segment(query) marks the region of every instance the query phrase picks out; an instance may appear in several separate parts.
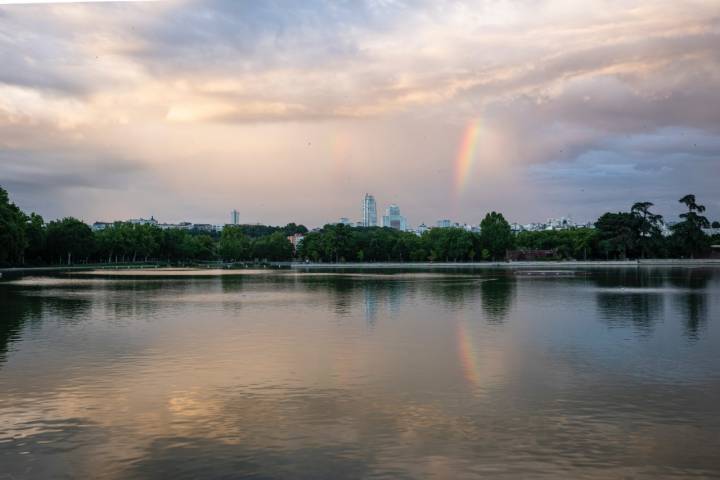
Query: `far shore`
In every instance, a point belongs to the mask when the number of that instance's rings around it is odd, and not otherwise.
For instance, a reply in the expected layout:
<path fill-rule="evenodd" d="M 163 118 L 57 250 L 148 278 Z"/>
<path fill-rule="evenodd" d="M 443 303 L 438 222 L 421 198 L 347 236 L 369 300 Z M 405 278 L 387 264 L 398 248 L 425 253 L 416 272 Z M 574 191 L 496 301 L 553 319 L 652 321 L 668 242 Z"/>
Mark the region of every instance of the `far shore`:
<path fill-rule="evenodd" d="M 523 268 L 591 268 L 654 266 L 720 266 L 720 259 L 646 259 L 642 260 L 604 261 L 525 261 L 503 262 L 390 262 L 364 263 L 305 263 L 295 262 L 286 264 L 294 269 L 426 269 L 484 268 L 512 269 Z"/>
<path fill-rule="evenodd" d="M 248 268 L 280 268 L 300 271 L 309 270 L 324 270 L 355 269 L 359 270 L 390 269 L 402 270 L 421 269 L 447 270 L 454 269 L 516 269 L 531 268 L 540 269 L 549 268 L 553 269 L 635 267 L 720 267 L 720 259 L 643 259 L 639 260 L 603 261 L 526 261 L 504 262 L 405 262 L 343 263 L 288 262 L 238 263 L 219 263 L 199 264 L 189 267 L 170 267 L 158 264 L 128 265 L 85 265 L 65 266 L 0 268 L 0 278 L 8 278 L 29 275 L 64 273 L 95 273 L 99 274 L 122 271 L 130 275 L 133 271 L 148 270 L 157 271 L 158 274 L 175 272 L 186 274 L 196 271 L 218 270 L 225 271 L 235 269 L 240 270 Z"/>

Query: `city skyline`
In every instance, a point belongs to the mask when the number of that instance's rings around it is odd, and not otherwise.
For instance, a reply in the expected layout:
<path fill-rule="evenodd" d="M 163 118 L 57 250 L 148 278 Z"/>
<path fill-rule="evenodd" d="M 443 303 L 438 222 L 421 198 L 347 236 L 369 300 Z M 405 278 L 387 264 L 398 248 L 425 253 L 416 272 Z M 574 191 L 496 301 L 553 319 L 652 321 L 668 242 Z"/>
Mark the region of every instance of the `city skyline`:
<path fill-rule="evenodd" d="M 380 222 L 377 221 L 377 201 L 374 195 L 366 193 L 363 199 L 360 221 L 353 222 L 350 217 L 342 216 L 337 220 L 328 220 L 316 225 L 308 223 L 305 227 L 317 229 L 329 224 L 342 224 L 354 227 L 364 227 L 369 223 L 373 226 L 388 227 L 404 231 L 412 231 L 420 233 L 434 227 L 441 228 L 457 227 L 476 230 L 480 223 L 480 219 L 474 222 L 461 219 L 451 219 L 444 217 L 428 222 L 424 220 L 414 223 L 408 222 L 406 216 L 401 214 L 399 205 L 392 203 L 387 206 Z M 190 222 L 186 219 L 160 223 L 154 216 L 123 219 L 84 221 L 93 226 L 93 230 L 101 230 L 110 226 L 115 222 L 141 224 L 152 224 L 158 226 L 162 229 L 173 228 L 196 228 L 219 231 L 225 225 L 273 225 L 272 223 L 257 221 L 245 221 L 241 220 L 240 212 L 234 209 L 230 213 L 230 222 L 211 223 L 203 222 Z M 529 222 L 520 222 L 511 218 L 506 218 L 514 231 L 529 230 L 549 230 L 592 226 L 599 216 L 606 212 L 602 212 L 595 218 L 587 220 L 581 220 L 575 219 L 571 216 L 547 216 L 543 219 L 535 219 Z M 670 218 L 661 214 L 663 225 L 669 226 L 677 222 L 677 218 Z M 303 224 L 292 220 L 274 225 L 286 225 L 290 223 Z M 713 212 L 709 212 L 711 222 L 715 222 Z M 481 212 L 481 217 L 490 212 Z M 368 222 L 369 218 L 374 218 L 374 222 Z M 664 233 L 670 233 L 665 228 Z"/>
<path fill-rule="evenodd" d="M 320 224 L 357 211 L 357 192 L 370 190 L 385 203 L 401 205 L 412 225 L 447 217 L 475 223 L 485 211 L 500 211 L 521 224 L 554 215 L 590 220 L 603 212 L 624 210 L 637 201 L 652 201 L 667 218 L 683 210 L 676 200 L 691 191 L 713 212 L 720 211 L 720 118 L 717 4 L 711 1 L 647 2 L 602 1 L 585 3 L 545 0 L 532 3 L 461 1 L 451 3 L 362 1 L 346 3 L 249 2 L 213 1 L 0 5 L 2 68 L 0 75 L 0 181 L 20 207 L 51 219 L 71 215 L 86 219 L 156 217 L 226 223 L 228 208 L 237 207 L 247 222 Z"/>

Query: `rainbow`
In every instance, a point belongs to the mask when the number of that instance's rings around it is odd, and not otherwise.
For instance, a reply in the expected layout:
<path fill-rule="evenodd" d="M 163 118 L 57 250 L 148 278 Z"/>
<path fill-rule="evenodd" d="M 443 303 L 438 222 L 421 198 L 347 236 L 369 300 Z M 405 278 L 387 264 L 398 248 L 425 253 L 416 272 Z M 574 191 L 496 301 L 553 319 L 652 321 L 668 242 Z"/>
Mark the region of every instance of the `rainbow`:
<path fill-rule="evenodd" d="M 464 191 L 475 160 L 475 152 L 478 142 L 481 127 L 479 118 L 468 122 L 465 129 L 455 163 L 455 185 L 456 191 L 459 195 Z"/>
<path fill-rule="evenodd" d="M 457 341 L 457 350 L 463 375 L 468 383 L 473 387 L 477 387 L 480 382 L 480 375 L 478 369 L 478 356 L 472 339 L 464 323 L 461 320 L 457 325 L 456 337 Z"/>

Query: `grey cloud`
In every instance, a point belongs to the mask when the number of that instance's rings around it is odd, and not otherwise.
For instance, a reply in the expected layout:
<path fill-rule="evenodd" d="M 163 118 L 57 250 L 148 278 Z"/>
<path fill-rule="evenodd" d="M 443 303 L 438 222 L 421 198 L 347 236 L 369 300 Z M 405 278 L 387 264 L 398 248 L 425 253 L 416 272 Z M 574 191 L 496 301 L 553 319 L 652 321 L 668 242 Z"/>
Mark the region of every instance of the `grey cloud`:
<path fill-rule="evenodd" d="M 86 152 L 63 152 L 0 150 L 0 185 L 7 189 L 20 205 L 31 210 L 61 217 L 61 211 L 71 206 L 62 204 L 62 198 L 68 195 L 74 196 L 80 191 L 104 191 L 121 191 L 129 184 L 143 183 L 147 170 L 141 163 L 131 160 Z M 80 214 L 87 208 L 75 206 L 73 213 Z"/>
<path fill-rule="evenodd" d="M 529 185 L 545 189 L 537 210 L 561 208 L 584 199 L 576 210 L 589 217 L 598 215 L 598 205 L 620 203 L 640 190 L 650 201 L 656 196 L 675 202 L 675 188 L 680 181 L 711 203 L 720 201 L 711 181 L 717 177 L 720 122 L 720 33 L 718 17 L 689 14 L 675 21 L 665 17 L 672 9 L 650 3 L 647 17 L 624 15 L 625 4 L 615 3 L 616 16 L 559 18 L 556 26 L 521 19 L 519 25 L 479 27 L 453 32 L 449 15 L 466 13 L 479 20 L 494 3 L 412 3 L 384 1 L 348 2 L 232 1 L 227 0 L 91 5 L 0 8 L 0 63 L 0 82 L 43 91 L 44 98 L 67 95 L 88 106 L 89 120 L 65 130 L 30 115 L 5 121 L 0 134 L 0 182 L 11 181 L 17 190 L 46 198 L 50 188 L 111 188 L 137 178 L 151 178 L 138 161 L 103 157 L 98 146 L 115 124 L 107 119 L 128 102 L 130 129 L 118 129 L 118 135 L 134 135 L 147 124 L 162 123 L 173 106 L 188 111 L 189 123 L 224 123 L 216 127 L 244 129 L 250 123 L 288 122 L 271 133 L 297 131 L 303 121 L 313 134 L 331 136 L 339 123 L 350 124 L 354 117 L 388 132 L 360 138 L 374 149 L 347 148 L 347 176 L 336 175 L 357 189 L 385 189 L 401 205 L 421 192 L 434 203 L 421 220 L 451 209 L 452 167 L 457 138 L 468 119 L 477 118 L 506 137 L 518 175 L 527 175 Z M 96 64 L 85 46 L 107 42 L 107 52 L 131 67 L 127 78 Z M 500 196 L 490 184 L 485 191 L 469 195 L 458 216 L 475 217 L 478 206 Z M 527 216 L 527 200 L 518 197 L 509 216 Z M 224 200 L 204 200 L 204 204 L 182 208 L 208 212 Z M 95 22 L 80 22 L 67 12 L 87 12 Z M 314 189 L 329 198 L 344 193 L 324 187 Z M 170 210 L 184 194 L 176 192 L 165 200 Z M 322 224 L 337 202 L 312 220 Z M 277 156 L 295 162 L 295 153 L 278 150 Z M 285 209 L 260 205 L 266 215 Z M 528 18 L 531 6 L 543 7 L 544 2 L 526 2 Z M 424 119 L 423 127 L 411 127 L 411 119 Z M 398 39 L 408 41 L 406 53 L 397 46 Z M 206 87 L 212 82 L 231 84 L 215 89 Z M 148 145 L 148 158 L 161 153 Z M 417 139 L 432 138 L 432 148 Z M 69 132 L 88 139 L 76 142 Z M 91 102 L 103 95 L 100 108 Z M 317 162 L 329 161 L 320 151 Z M 486 172 L 477 172 L 478 185 Z M 121 170 L 106 169 L 115 162 Z"/>
<path fill-rule="evenodd" d="M 146 65 L 150 70 L 163 72 L 196 70 L 233 71 L 254 71 L 259 68 L 302 66 L 309 67 L 334 61 L 342 62 L 360 52 L 352 33 L 358 29 L 387 27 L 389 16 L 380 15 L 392 10 L 390 4 L 378 13 L 371 3 L 350 1 L 334 2 L 315 0 L 309 2 L 277 1 L 260 2 L 217 0 L 212 1 L 180 3 L 154 22 L 143 25 L 137 32 L 145 41 L 145 46 L 133 53 L 140 58 L 159 60 Z"/>

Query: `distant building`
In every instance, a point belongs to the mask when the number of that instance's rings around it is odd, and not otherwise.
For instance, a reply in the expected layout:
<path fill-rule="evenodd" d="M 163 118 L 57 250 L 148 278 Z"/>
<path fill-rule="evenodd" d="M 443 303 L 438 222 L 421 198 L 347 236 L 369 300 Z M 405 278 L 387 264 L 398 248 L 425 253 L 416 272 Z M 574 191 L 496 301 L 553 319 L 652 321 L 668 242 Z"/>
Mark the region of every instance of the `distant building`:
<path fill-rule="evenodd" d="M 110 222 L 100 222 L 98 221 L 93 223 L 92 227 L 91 227 L 93 231 L 101 231 L 105 229 L 106 228 L 113 226 L 114 223 Z"/>
<path fill-rule="evenodd" d="M 407 229 L 407 225 L 406 218 L 400 214 L 400 208 L 395 204 L 391 204 L 386 210 L 386 215 L 382 217 L 382 227 L 389 227 L 397 230 L 404 231 Z"/>
<path fill-rule="evenodd" d="M 295 234 L 287 237 L 288 241 L 292 244 L 293 248 L 293 252 L 296 252 L 298 247 L 302 242 L 304 238 L 304 235 L 300 233 Z"/>
<path fill-rule="evenodd" d="M 377 213 L 376 202 L 374 196 L 367 193 L 366 194 L 363 201 L 363 219 L 362 224 L 366 227 L 372 227 L 377 226 Z"/>
<path fill-rule="evenodd" d="M 352 227 L 353 225 L 353 223 L 346 217 L 341 217 L 339 220 L 338 224 L 340 224 Z"/>
<path fill-rule="evenodd" d="M 423 223 L 422 223 L 415 229 L 415 233 L 418 235 L 421 235 L 430 229 L 429 228 L 429 227 Z"/>
<path fill-rule="evenodd" d="M 238 225 L 239 223 L 239 213 L 237 210 L 233 209 L 231 213 L 231 222 L 229 222 L 233 225 Z"/>
<path fill-rule="evenodd" d="M 436 222 L 436 226 L 439 228 L 449 228 L 453 225 L 452 224 L 451 220 L 447 219 L 441 219 L 443 220 L 439 220 Z"/>
<path fill-rule="evenodd" d="M 157 224 L 158 228 L 163 229 L 161 230 L 179 229 L 188 230 L 192 229 L 193 225 L 192 223 L 188 222 L 181 222 L 177 224 L 161 223 Z"/>
<path fill-rule="evenodd" d="M 100 231 L 118 224 L 141 225 L 151 225 L 162 230 L 169 230 L 173 229 L 184 230 L 191 230 L 207 232 L 220 232 L 224 227 L 220 225 L 204 224 L 194 224 L 190 222 L 170 223 L 159 223 L 153 216 L 149 219 L 140 218 L 136 219 L 130 219 L 126 221 L 104 222 L 99 221 L 94 223 L 91 227 L 93 231 Z"/>
<path fill-rule="evenodd" d="M 138 225 L 158 225 L 158 221 L 152 216 L 151 215 L 150 219 L 142 219 L 144 218 L 132 219 L 128 220 L 127 223 Z"/>

